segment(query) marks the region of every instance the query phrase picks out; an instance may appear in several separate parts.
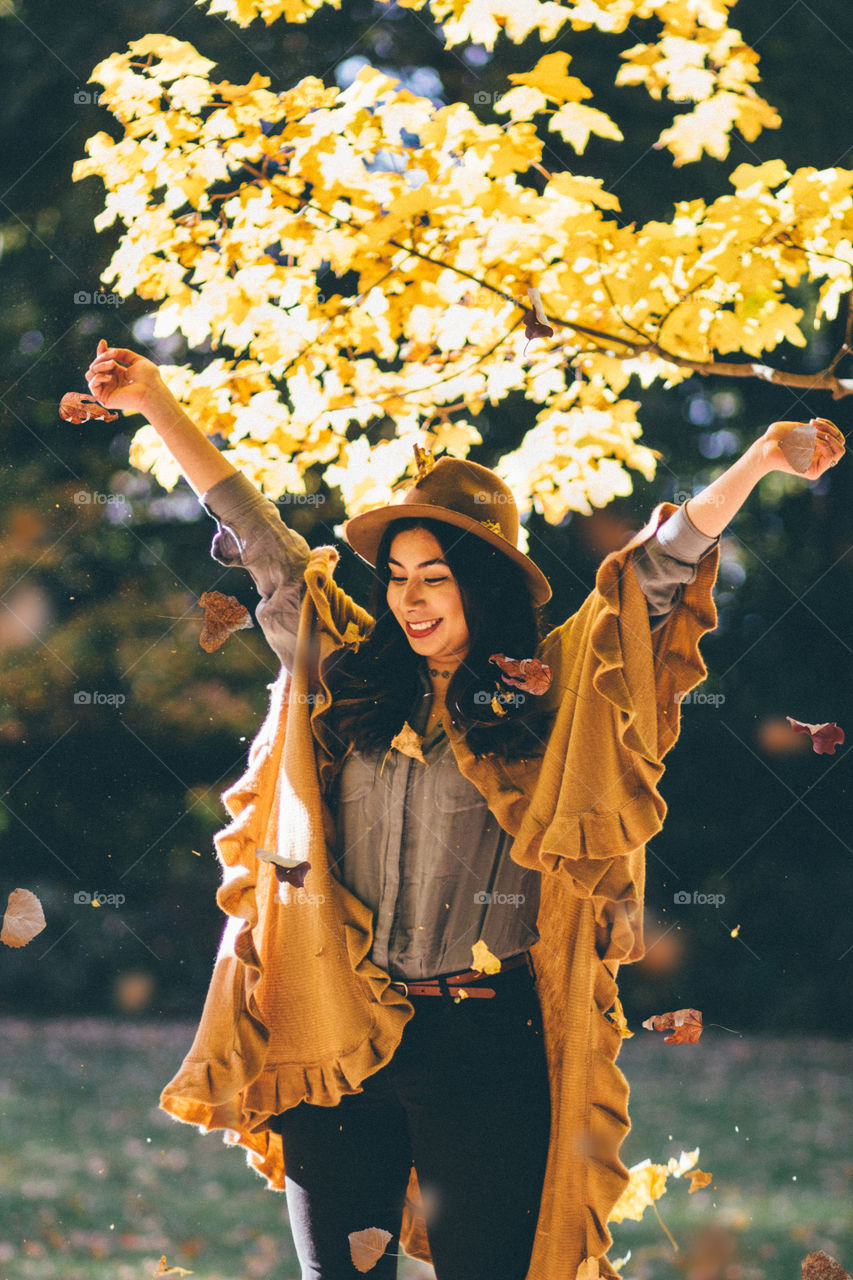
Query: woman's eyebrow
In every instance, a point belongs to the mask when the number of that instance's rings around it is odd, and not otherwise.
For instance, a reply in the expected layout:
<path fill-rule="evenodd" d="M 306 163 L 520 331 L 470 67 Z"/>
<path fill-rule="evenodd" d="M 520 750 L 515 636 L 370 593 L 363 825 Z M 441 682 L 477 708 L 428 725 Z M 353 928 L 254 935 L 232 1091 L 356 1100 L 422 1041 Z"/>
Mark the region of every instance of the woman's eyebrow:
<path fill-rule="evenodd" d="M 446 561 L 440 558 L 436 558 L 422 562 L 416 567 L 420 568 L 435 564 L 442 564 L 446 565 Z M 396 565 L 400 567 L 405 567 L 398 561 L 389 557 L 388 563 Z"/>

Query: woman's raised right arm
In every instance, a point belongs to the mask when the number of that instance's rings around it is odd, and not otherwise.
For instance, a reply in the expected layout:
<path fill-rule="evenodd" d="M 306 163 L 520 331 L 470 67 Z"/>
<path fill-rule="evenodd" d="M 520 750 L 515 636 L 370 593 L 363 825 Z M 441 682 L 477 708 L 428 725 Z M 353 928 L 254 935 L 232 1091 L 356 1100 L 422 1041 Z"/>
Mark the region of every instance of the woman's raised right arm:
<path fill-rule="evenodd" d="M 311 550 L 305 539 L 283 522 L 278 508 L 244 474 L 233 466 L 184 412 L 165 385 L 155 363 L 125 348 L 109 348 L 103 339 L 86 376 L 91 393 L 107 408 L 139 413 L 148 419 L 197 495 L 204 509 L 217 521 L 218 527 L 210 551 L 219 564 L 244 568 L 251 574 L 261 598 L 255 615 L 271 648 L 285 666 L 292 671 L 302 598 L 305 590 L 304 576 Z"/>
<path fill-rule="evenodd" d="M 108 347 L 102 338 L 95 357 L 85 375 L 92 395 L 107 408 L 142 414 L 153 427 L 199 498 L 220 481 L 236 473 L 236 469 L 185 413 L 166 386 L 156 365 L 151 361 L 128 349 Z"/>

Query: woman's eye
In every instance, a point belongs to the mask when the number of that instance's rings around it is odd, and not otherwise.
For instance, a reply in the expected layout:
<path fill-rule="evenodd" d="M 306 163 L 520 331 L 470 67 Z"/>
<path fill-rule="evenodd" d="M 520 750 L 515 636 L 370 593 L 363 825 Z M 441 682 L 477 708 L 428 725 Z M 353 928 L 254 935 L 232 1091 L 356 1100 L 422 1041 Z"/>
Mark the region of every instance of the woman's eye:
<path fill-rule="evenodd" d="M 445 576 L 440 578 L 430 578 L 423 580 L 429 584 L 436 584 L 444 582 L 448 580 Z M 392 583 L 404 582 L 405 578 L 399 577 L 391 576 L 388 581 Z"/>

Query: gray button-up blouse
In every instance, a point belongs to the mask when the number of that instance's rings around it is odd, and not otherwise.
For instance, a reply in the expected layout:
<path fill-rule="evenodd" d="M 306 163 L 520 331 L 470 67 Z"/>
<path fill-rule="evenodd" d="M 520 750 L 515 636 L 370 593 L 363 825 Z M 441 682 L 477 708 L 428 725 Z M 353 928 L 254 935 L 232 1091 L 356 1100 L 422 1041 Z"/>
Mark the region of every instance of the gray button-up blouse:
<path fill-rule="evenodd" d="M 411 980 L 470 970 L 473 944 L 482 939 L 493 954 L 504 961 L 538 941 L 539 872 L 516 864 L 508 854 L 514 837 L 503 831 L 478 790 L 459 772 L 449 741 L 440 725 L 421 744 L 427 765 L 398 751 L 366 754 L 354 749 L 345 760 L 329 798 L 336 820 L 336 847 L 330 851 L 336 876 L 374 912 L 374 938 L 370 959 L 396 979 Z M 219 524 L 210 552 L 220 564 L 242 566 L 252 575 L 261 597 L 255 616 L 279 662 L 291 669 L 310 547 L 303 537 L 284 524 L 276 504 L 264 497 L 241 472 L 216 483 L 203 497 L 202 506 Z M 699 533 L 681 506 L 633 555 L 631 566 L 648 601 L 652 630 L 660 626 L 681 597 L 682 585 L 695 579 L 697 562 L 720 540 Z M 421 734 L 428 718 L 429 681 L 425 670 L 421 674 L 423 697 L 408 722 Z"/>

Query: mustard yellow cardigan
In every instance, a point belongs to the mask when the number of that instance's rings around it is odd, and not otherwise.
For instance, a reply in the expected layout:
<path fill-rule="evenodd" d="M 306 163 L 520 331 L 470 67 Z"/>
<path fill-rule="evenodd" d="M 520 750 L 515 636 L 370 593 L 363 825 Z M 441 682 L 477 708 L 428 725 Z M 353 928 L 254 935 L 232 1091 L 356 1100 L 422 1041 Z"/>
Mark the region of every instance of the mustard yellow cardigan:
<path fill-rule="evenodd" d="M 606 1221 L 629 1176 L 618 1151 L 629 1129 L 627 1081 L 616 1064 L 622 1037 L 606 1015 L 616 1001 L 618 965 L 643 957 L 644 844 L 661 829 L 667 806 L 658 791 L 664 756 L 679 734 L 680 697 L 706 676 L 698 639 L 717 624 L 712 592 L 719 559 L 718 546 L 706 555 L 665 624 L 651 634 L 647 603 L 633 572 L 623 572 L 632 552 L 676 509 L 662 502 L 643 531 L 600 564 L 594 588 L 578 611 L 542 641 L 536 654 L 552 668 L 552 685 L 542 702 L 557 712 L 544 756 L 526 761 L 475 760 L 459 730 L 444 720 L 459 769 L 481 792 L 501 826 L 515 837 L 509 853 L 518 863 L 542 871 L 537 943 L 532 947 L 548 1062 L 552 1115 L 547 1167 L 528 1280 L 571 1280 L 584 1258 L 598 1257 L 602 1276 L 616 1276 L 605 1255 L 612 1241 Z M 181 1068 L 161 1093 L 160 1106 L 174 1117 L 246 1148 L 248 1161 L 276 1190 L 285 1188 L 281 1136 L 268 1127 L 269 1118 L 303 1101 L 332 1107 L 391 1059 L 415 1008 L 370 959 L 373 913 L 328 870 L 334 817 L 322 797 L 335 757 L 322 726 L 331 693 L 324 674 L 340 646 L 360 644 L 374 622 L 333 580 L 337 549 L 327 546 L 311 551 L 292 675 L 284 667 L 271 687 L 270 709 L 249 751 L 247 770 L 222 796 L 232 821 L 213 838 L 224 871 L 216 902 L 228 916 L 197 1033 Z M 299 903 L 279 884 L 272 867 L 253 855 L 258 846 L 311 862 Z M 413 1257 L 431 1261 L 414 1168 L 401 1233 L 401 1246 Z"/>

